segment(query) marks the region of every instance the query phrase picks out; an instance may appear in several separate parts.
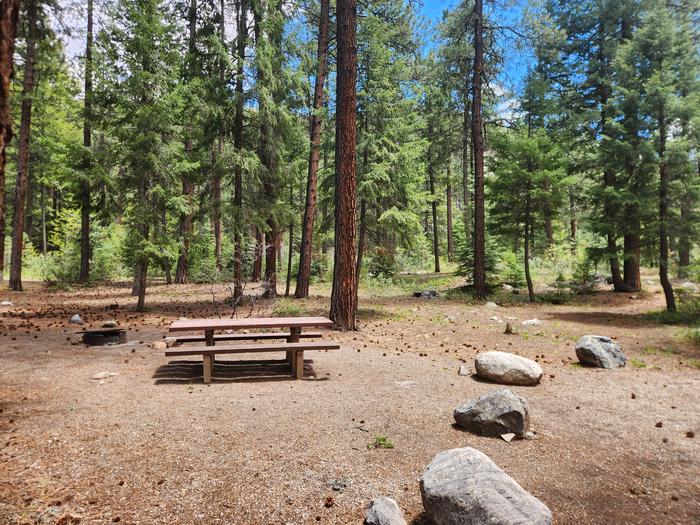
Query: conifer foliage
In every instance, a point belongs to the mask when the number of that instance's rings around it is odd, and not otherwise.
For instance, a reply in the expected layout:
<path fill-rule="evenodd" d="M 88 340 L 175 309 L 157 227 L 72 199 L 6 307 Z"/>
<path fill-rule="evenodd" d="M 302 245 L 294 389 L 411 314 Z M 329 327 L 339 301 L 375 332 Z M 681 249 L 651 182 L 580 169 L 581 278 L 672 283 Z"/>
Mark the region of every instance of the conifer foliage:
<path fill-rule="evenodd" d="M 700 113 L 699 2 L 597 0 L 530 2 L 520 22 L 492 0 L 463 0 L 428 21 L 420 4 L 406 0 L 311 0 L 299 3 L 276 0 L 89 0 L 79 7 L 82 19 L 73 20 L 74 4 L 63 0 L 0 0 L 0 278 L 9 259 L 9 286 L 18 292 L 27 278 L 87 286 L 105 280 L 130 281 L 138 310 L 146 309 L 149 283 L 231 282 L 231 303 L 235 308 L 257 296 L 275 299 L 280 281 L 299 300 L 310 296 L 318 280 L 330 283 L 330 316 L 340 329 L 357 329 L 358 287 L 411 270 L 458 274 L 471 296 L 481 301 L 499 285 L 526 287 L 529 301 L 542 300 L 544 284 L 589 293 L 604 272 L 616 292 L 637 292 L 645 286 L 644 270 L 655 267 L 669 311 L 677 309 L 674 284 L 700 278 Z"/>

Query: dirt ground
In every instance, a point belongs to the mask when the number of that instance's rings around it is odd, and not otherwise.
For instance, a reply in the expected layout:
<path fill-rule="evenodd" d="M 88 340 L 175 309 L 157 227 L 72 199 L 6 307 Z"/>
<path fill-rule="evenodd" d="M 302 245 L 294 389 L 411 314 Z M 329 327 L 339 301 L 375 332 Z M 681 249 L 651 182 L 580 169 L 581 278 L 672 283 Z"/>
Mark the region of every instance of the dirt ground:
<path fill-rule="evenodd" d="M 149 346 L 165 336 L 168 324 L 176 318 L 230 315 L 224 305 L 212 306 L 210 286 L 154 286 L 149 289 L 146 314 L 135 314 L 129 287 L 101 287 L 53 294 L 38 282 L 23 293 L 0 292 L 0 300 L 12 300 L 14 307 L 0 307 L 0 523 L 129 523 L 208 524 L 361 523 L 366 505 L 374 496 L 385 495 L 396 499 L 410 523 L 424 523 L 418 480 L 425 466 L 439 451 L 468 445 L 484 452 L 519 483 L 551 508 L 556 524 L 700 524 L 700 436 L 687 437 L 688 432 L 700 433 L 700 350 L 681 339 L 678 327 L 655 324 L 639 314 L 662 307 L 663 297 L 654 287 L 642 294 L 599 294 L 582 304 L 487 307 L 457 300 L 362 296 L 359 332 L 326 332 L 323 337 L 343 343 L 340 352 L 307 352 L 306 379 L 294 382 L 279 364 L 229 364 L 256 356 L 224 356 L 216 362 L 214 383 L 203 386 L 201 360 L 178 361 Z M 511 387 L 528 400 L 536 439 L 510 442 L 475 436 L 453 428 L 453 408 L 499 386 L 456 374 L 462 363 L 471 367 L 476 352 L 499 349 L 538 360 L 546 373 L 537 387 Z M 616 372 L 576 366 L 574 342 L 586 333 L 614 336 L 632 362 Z M 127 345 L 89 348 L 79 343 L 78 327 L 67 322 L 75 312 L 91 327 L 113 318 L 129 331 Z M 304 313 L 326 316 L 329 298 L 324 294 L 299 302 Z M 253 315 L 280 313 L 279 304 L 258 302 Z M 375 436 L 387 436 L 394 449 L 368 449 Z M 522 321 L 535 318 L 545 321 L 539 326 L 522 326 Z M 100 381 L 91 377 L 106 370 L 117 374 Z M 518 333 L 505 336 L 504 322 L 510 322 Z M 219 299 L 227 294 L 223 285 L 214 289 Z"/>

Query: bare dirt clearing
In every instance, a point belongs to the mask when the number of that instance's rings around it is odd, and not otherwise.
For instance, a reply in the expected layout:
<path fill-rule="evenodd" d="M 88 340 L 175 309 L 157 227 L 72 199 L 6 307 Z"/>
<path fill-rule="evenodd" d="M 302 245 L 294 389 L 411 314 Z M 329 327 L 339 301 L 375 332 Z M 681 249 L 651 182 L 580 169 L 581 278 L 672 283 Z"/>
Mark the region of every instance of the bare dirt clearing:
<path fill-rule="evenodd" d="M 409 520 L 422 520 L 418 476 L 437 452 L 467 445 L 483 451 L 527 490 L 549 505 L 556 523 L 700 523 L 700 438 L 686 438 L 686 432 L 700 432 L 700 353 L 678 337 L 678 328 L 647 322 L 639 314 L 663 306 L 660 294 L 598 294 L 585 305 L 490 307 L 462 301 L 403 297 L 361 298 L 360 332 L 326 334 L 344 345 L 340 352 L 309 352 L 305 381 L 293 381 L 284 371 L 254 363 L 238 368 L 218 359 L 213 384 L 203 386 L 201 360 L 174 362 L 148 344 L 162 339 L 170 322 L 179 317 L 228 315 L 225 306 L 212 307 L 210 286 L 155 286 L 149 289 L 147 314 L 135 314 L 128 287 L 103 287 L 53 294 L 37 283 L 23 294 L 2 293 L 14 306 L 0 308 L 0 521 L 8 523 L 186 523 L 360 523 L 368 500 L 382 494 L 396 499 Z M 499 349 L 536 359 L 546 371 L 540 386 L 511 388 L 528 400 L 537 440 L 508 442 L 461 432 L 453 427 L 453 408 L 498 386 L 456 374 L 460 364 L 472 368 L 476 352 Z M 573 343 L 585 333 L 615 336 L 631 363 L 616 371 L 576 367 Z M 112 318 L 128 329 L 127 345 L 89 348 L 76 343 L 78 327 L 67 320 L 79 312 L 89 328 Z M 309 315 L 327 314 L 327 296 L 298 302 Z M 368 444 L 377 436 L 388 436 L 395 449 L 368 449 Z M 281 303 L 259 303 L 252 315 L 271 315 Z M 91 378 L 104 370 L 117 373 L 100 381 Z M 504 336 L 505 321 L 512 323 L 518 333 Z M 522 320 L 543 319 L 541 326 L 522 326 Z M 223 285 L 215 290 L 220 300 L 228 294 Z"/>

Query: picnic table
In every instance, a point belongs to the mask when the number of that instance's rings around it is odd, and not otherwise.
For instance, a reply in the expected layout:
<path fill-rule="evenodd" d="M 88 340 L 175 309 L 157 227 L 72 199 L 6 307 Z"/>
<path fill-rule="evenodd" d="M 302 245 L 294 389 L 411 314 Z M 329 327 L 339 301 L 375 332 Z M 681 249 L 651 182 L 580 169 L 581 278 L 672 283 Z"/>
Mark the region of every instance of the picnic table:
<path fill-rule="evenodd" d="M 312 342 L 299 340 L 322 336 L 317 332 L 302 332 L 305 328 L 333 326 L 333 322 L 325 317 L 267 317 L 261 318 L 210 319 L 182 319 L 174 321 L 169 328 L 169 332 L 203 332 L 203 335 L 189 335 L 175 338 L 178 344 L 204 341 L 205 347 L 179 347 L 166 351 L 166 356 L 202 355 L 203 361 L 203 375 L 204 383 L 211 383 L 216 354 L 225 354 L 284 351 L 294 377 L 298 379 L 303 378 L 304 350 L 336 350 L 340 348 L 339 344 L 332 342 Z M 217 341 L 227 340 L 244 341 L 270 340 L 272 339 L 285 339 L 284 343 L 270 343 L 223 345 L 216 345 Z M 281 332 L 263 332 L 241 333 L 242 330 L 268 330 L 271 329 L 286 329 Z M 215 334 L 224 330 L 235 332 L 229 333 Z"/>

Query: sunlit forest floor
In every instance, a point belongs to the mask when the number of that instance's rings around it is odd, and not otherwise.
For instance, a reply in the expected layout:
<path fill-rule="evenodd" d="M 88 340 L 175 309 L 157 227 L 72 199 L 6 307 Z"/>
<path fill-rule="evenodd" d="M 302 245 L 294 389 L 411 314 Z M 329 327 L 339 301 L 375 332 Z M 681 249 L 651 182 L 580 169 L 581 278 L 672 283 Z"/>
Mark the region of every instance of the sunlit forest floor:
<path fill-rule="evenodd" d="M 299 382 L 257 366 L 235 368 L 218 364 L 212 385 L 202 385 L 200 360 L 176 366 L 151 344 L 165 337 L 168 324 L 179 317 L 230 316 L 227 285 L 150 286 L 146 314 L 135 314 L 128 284 L 54 292 L 39 283 L 29 284 L 27 293 L 0 293 L 15 306 L 0 309 L 0 523 L 328 523 L 361 523 L 368 500 L 381 494 L 396 499 L 411 523 L 422 523 L 418 477 L 436 452 L 469 445 L 484 452 L 517 481 L 551 508 L 556 523 L 698 523 L 700 519 L 700 437 L 688 437 L 688 432 L 700 432 L 700 349 L 686 336 L 687 326 L 661 324 L 646 315 L 663 308 L 663 294 L 647 275 L 644 293 L 614 294 L 604 291 L 555 304 L 528 305 L 509 293 L 496 296 L 497 307 L 471 303 L 456 287 L 456 276 L 404 276 L 396 285 L 366 286 L 360 292 L 359 332 L 323 334 L 342 343 L 340 352 L 308 352 L 306 378 Z M 536 439 L 510 442 L 468 434 L 452 427 L 454 407 L 499 386 L 457 374 L 460 364 L 472 369 L 476 352 L 499 349 L 538 360 L 546 373 L 537 387 L 510 387 L 528 400 Z M 579 367 L 574 354 L 574 342 L 585 333 L 615 336 L 629 360 L 626 368 L 614 371 Z M 256 301 L 239 310 L 238 315 L 328 315 L 329 288 L 318 284 L 309 300 Z M 90 328 L 115 318 L 128 330 L 128 344 L 108 347 L 85 347 L 68 318 L 78 312 Z M 438 288 L 439 299 L 413 298 L 412 289 Z M 375 436 L 387 436 L 394 449 L 368 449 Z M 91 378 L 104 370 L 117 374 L 100 381 Z M 541 325 L 523 326 L 523 320 L 542 319 Z M 508 321 L 517 334 L 503 334 Z"/>

